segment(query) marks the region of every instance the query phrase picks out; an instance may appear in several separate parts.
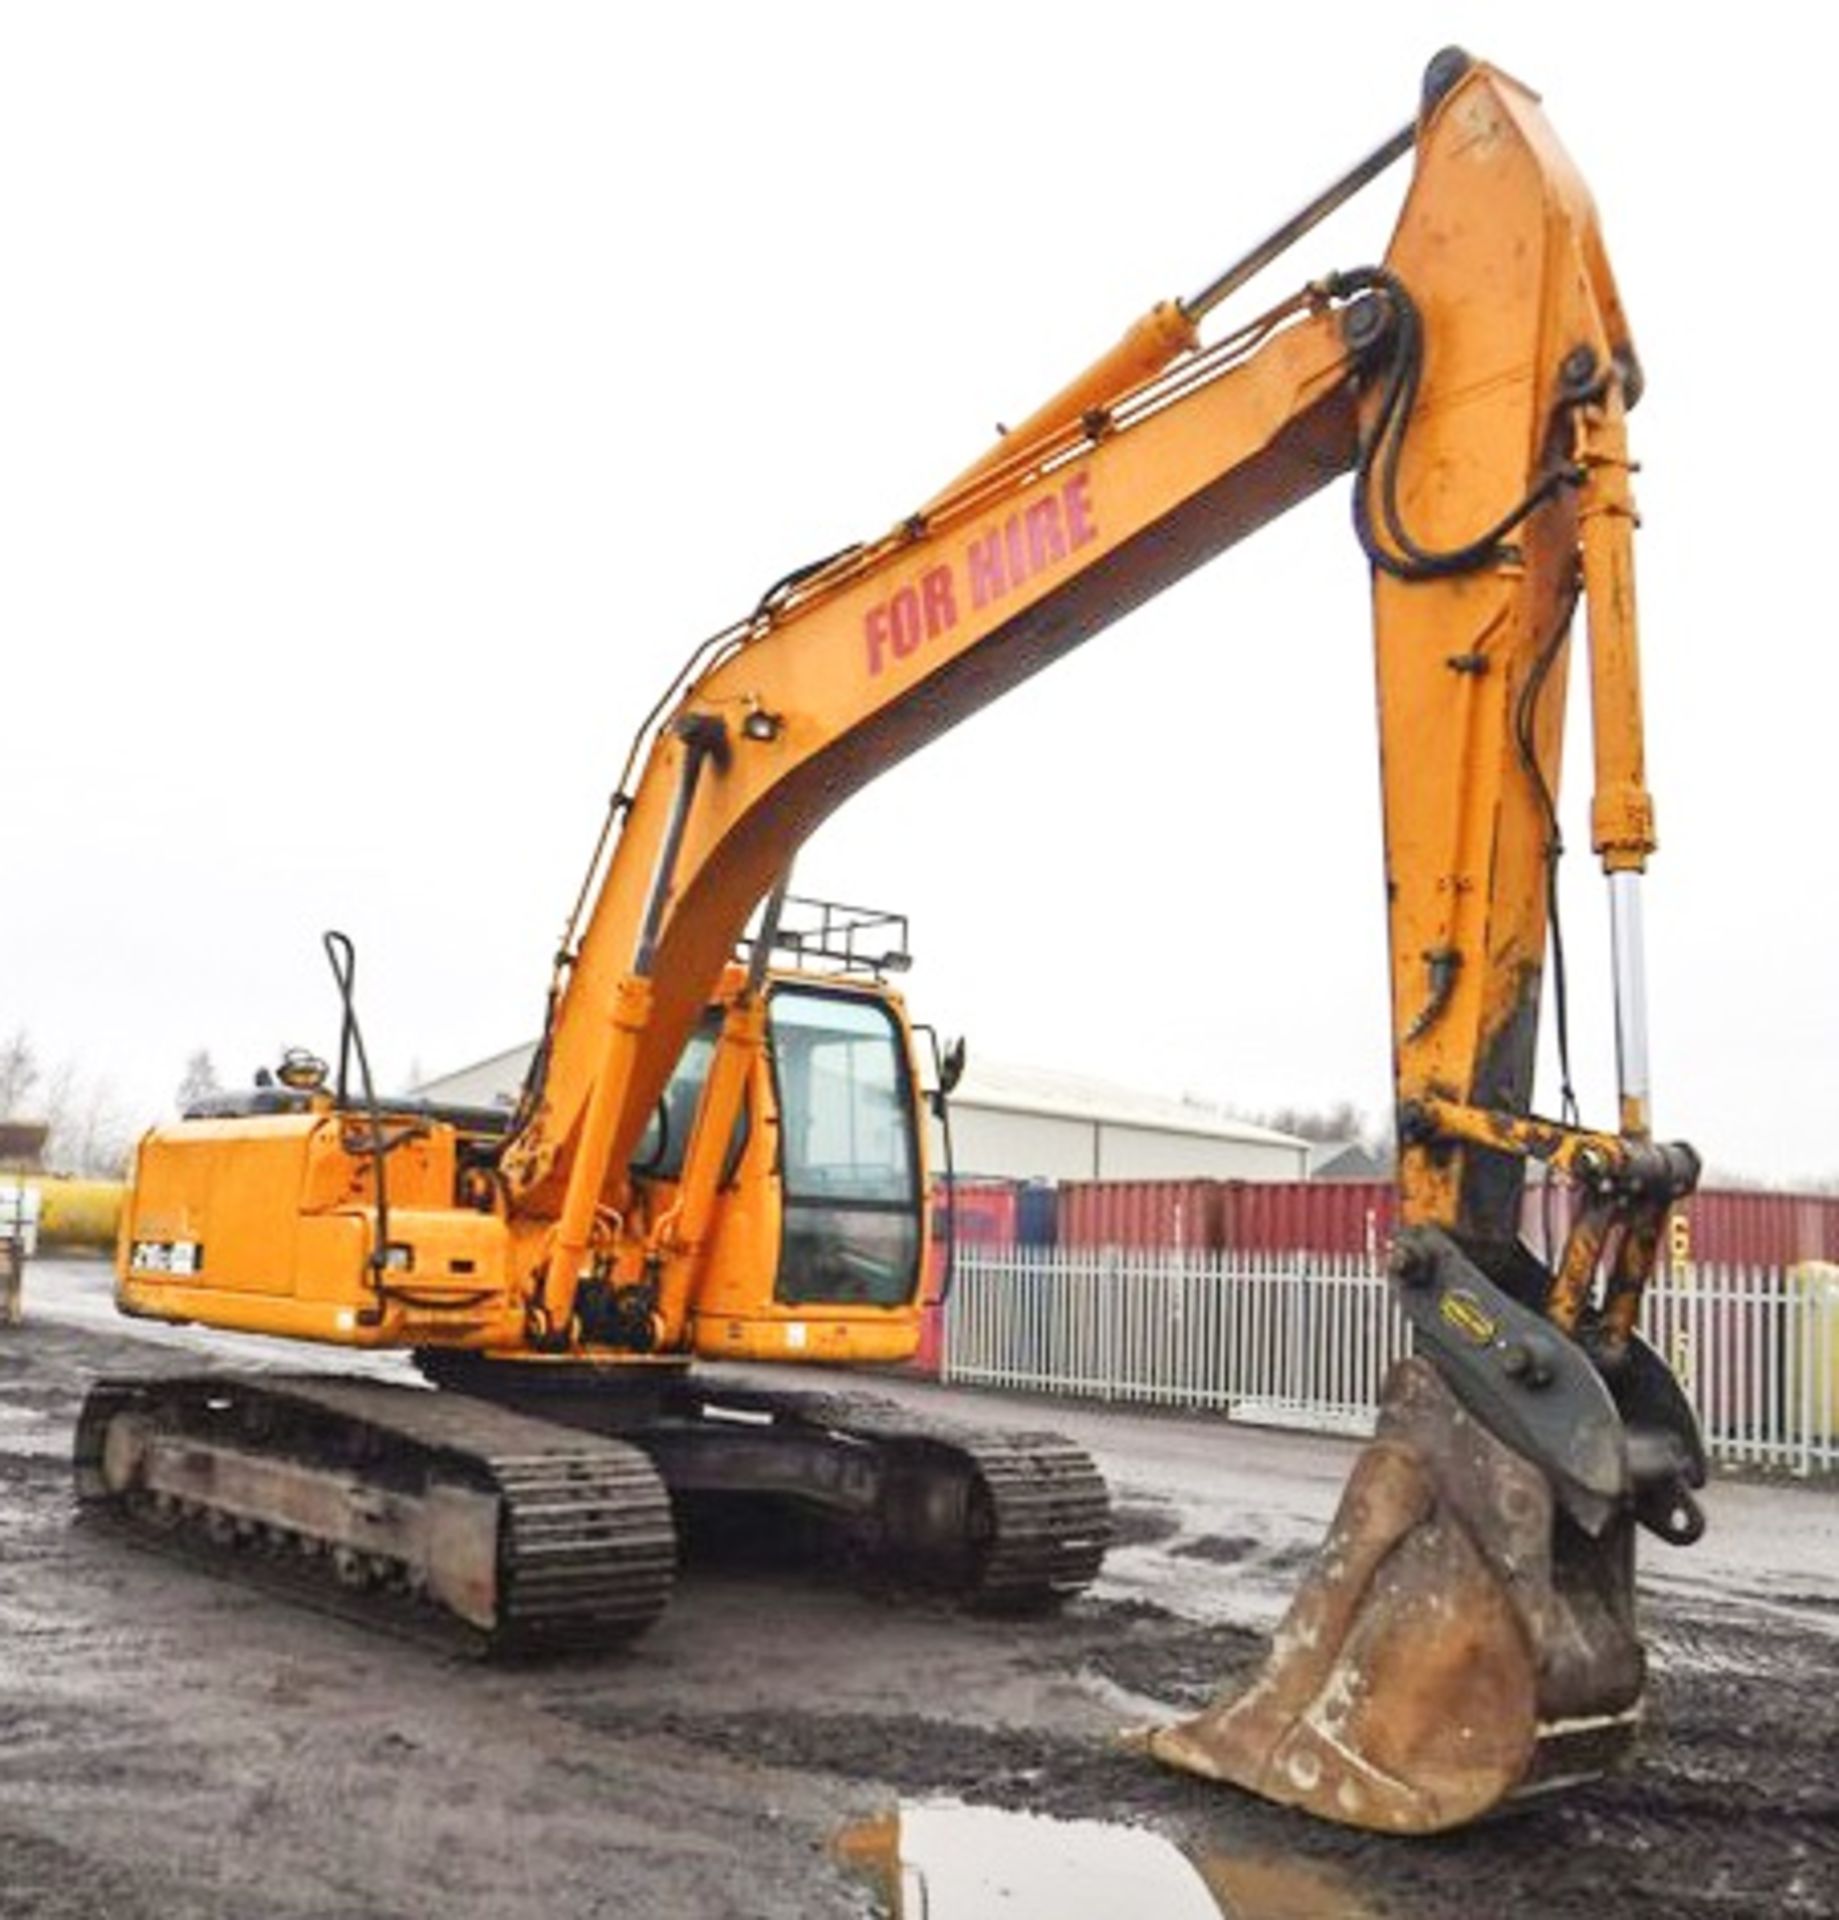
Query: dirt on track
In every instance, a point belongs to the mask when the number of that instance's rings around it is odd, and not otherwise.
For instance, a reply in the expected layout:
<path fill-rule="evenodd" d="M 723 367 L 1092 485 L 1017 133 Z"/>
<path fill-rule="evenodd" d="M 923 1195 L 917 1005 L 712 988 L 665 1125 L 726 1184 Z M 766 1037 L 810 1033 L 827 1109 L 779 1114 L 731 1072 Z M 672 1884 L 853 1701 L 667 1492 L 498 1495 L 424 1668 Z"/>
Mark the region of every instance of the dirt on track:
<path fill-rule="evenodd" d="M 1574 1798 L 1443 1839 L 1400 1843 L 1328 1828 L 1152 1766 L 1115 1744 L 1115 1729 L 1146 1703 L 1196 1704 L 1260 1656 L 1261 1632 L 1186 1605 L 1184 1594 L 1286 1584 L 1307 1544 L 1264 1515 L 1222 1506 L 1198 1531 L 1140 1455 L 1107 1461 L 1104 1418 L 1082 1412 L 1080 1434 L 1119 1481 L 1120 1577 L 1046 1621 L 979 1620 L 925 1597 L 855 1591 L 817 1573 L 772 1564 L 692 1566 L 664 1622 L 633 1649 L 563 1664 L 496 1670 L 438 1656 L 159 1560 L 75 1519 L 66 1456 L 80 1397 L 98 1372 L 193 1370 L 210 1356 L 32 1316 L 0 1337 L 0 1916 L 150 1920 L 433 1915 L 518 1920 L 582 1915 L 862 1916 L 876 1900 L 831 1851 L 843 1824 L 934 1797 L 1152 1826 L 1196 1853 L 1294 1861 L 1325 1869 L 1371 1913 L 1405 1916 L 1839 1916 L 1839 1567 L 1827 1563 L 1832 1492 L 1786 1491 L 1784 1526 L 1802 1519 L 1815 1564 L 1755 1582 L 1668 1583 L 1649 1596 L 1645 1620 L 1655 1657 L 1654 1722 L 1631 1770 Z M 1054 1409 L 990 1400 L 990 1410 L 1043 1426 Z M 1199 1422 L 1168 1421 L 1169 1447 L 1193 1448 Z M 1213 1425 L 1199 1442 L 1227 1449 L 1235 1432 Z"/>

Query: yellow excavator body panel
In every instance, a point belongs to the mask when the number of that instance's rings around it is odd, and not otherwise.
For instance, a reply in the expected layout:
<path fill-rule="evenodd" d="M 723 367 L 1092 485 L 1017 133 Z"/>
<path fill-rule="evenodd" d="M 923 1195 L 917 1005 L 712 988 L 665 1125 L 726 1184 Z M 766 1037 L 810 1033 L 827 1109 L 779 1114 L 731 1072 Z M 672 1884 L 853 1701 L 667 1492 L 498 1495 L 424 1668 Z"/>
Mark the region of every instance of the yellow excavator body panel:
<path fill-rule="evenodd" d="M 298 1112 L 192 1118 L 150 1131 L 140 1143 L 117 1246 L 117 1304 L 132 1315 L 361 1348 L 445 1347 L 514 1357 L 527 1347 L 530 1243 L 505 1216 L 492 1182 L 462 1179 L 484 1136 L 477 1126 L 382 1107 L 377 1123 L 316 1090 Z M 818 1364 L 896 1363 L 912 1358 L 919 1343 L 919 1284 L 928 1256 L 923 1137 L 915 1123 L 902 1129 L 913 1162 L 891 1207 L 912 1243 L 890 1298 L 849 1297 L 846 1286 L 806 1299 L 785 1269 L 784 1116 L 775 1054 L 763 1049 L 747 1059 L 738 1137 L 707 1229 L 696 1298 L 673 1352 L 704 1357 Z M 899 996 L 876 984 L 792 988 L 794 1004 L 868 1009 L 895 1045 L 892 1057 L 912 1082 L 911 1042 Z M 661 1222 L 681 1207 L 680 1166 L 638 1179 L 644 1207 Z M 576 1357 L 613 1365 L 654 1356 L 601 1343 L 577 1328 L 565 1344 Z M 378 1129 L 385 1144 L 382 1215 L 378 1203 Z M 481 1204 L 454 1204 L 463 1187 Z"/>

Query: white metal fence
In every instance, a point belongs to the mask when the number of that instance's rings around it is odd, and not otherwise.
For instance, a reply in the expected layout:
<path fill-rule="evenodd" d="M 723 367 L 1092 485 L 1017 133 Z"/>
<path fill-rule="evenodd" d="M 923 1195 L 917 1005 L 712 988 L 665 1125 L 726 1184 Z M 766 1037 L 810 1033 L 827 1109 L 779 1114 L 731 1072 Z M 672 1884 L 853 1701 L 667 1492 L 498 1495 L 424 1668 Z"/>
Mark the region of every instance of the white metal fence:
<path fill-rule="evenodd" d="M 1362 1257 L 1162 1251 L 961 1247 L 944 1325 L 942 1369 L 950 1382 L 1218 1411 L 1239 1421 L 1356 1433 L 1370 1432 L 1386 1371 L 1409 1347 L 1409 1334 L 1381 1270 Z M 1839 1468 L 1839 1281 L 1814 1270 L 1697 1266 L 1670 1272 L 1650 1289 L 1642 1330 L 1675 1370 L 1696 1406 L 1714 1459 L 1806 1473 Z"/>
<path fill-rule="evenodd" d="M 21 1271 L 24 1260 L 35 1252 L 39 1214 L 39 1195 L 36 1188 L 27 1188 L 21 1180 L 0 1178 L 0 1325 L 17 1325 L 21 1319 Z"/>
<path fill-rule="evenodd" d="M 28 1257 L 36 1252 L 40 1207 L 40 1195 L 37 1187 L 28 1187 L 22 1180 L 0 1175 L 0 1239 L 13 1243 L 20 1255 Z"/>

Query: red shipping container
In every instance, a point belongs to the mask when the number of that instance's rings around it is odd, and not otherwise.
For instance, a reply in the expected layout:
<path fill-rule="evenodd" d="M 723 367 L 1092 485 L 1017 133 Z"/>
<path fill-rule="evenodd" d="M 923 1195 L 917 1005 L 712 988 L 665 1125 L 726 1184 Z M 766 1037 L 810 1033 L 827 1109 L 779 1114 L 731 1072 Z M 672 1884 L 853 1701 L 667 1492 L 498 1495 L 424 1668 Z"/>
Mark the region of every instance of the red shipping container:
<path fill-rule="evenodd" d="M 1223 1182 L 1221 1245 L 1256 1252 L 1304 1251 L 1383 1258 L 1397 1223 L 1397 1197 L 1392 1182 Z M 1808 1260 L 1839 1260 L 1839 1196 L 1712 1188 L 1695 1194 L 1675 1209 L 1662 1257 L 1726 1265 L 1784 1267 Z M 1537 1252 L 1545 1249 L 1548 1200 L 1545 1184 L 1528 1181 L 1520 1219 L 1522 1235 Z M 1572 1216 L 1573 1190 L 1555 1185 L 1548 1195 L 1555 1258 Z"/>
<path fill-rule="evenodd" d="M 1019 1223 L 1019 1189 L 1011 1182 L 957 1182 L 950 1190 L 955 1220 L 947 1220 L 947 1188 L 943 1181 L 934 1181 L 930 1194 L 932 1243 L 921 1291 L 920 1348 L 909 1365 L 918 1371 L 936 1377 L 942 1360 L 943 1315 L 939 1304 L 945 1281 L 946 1251 L 955 1225 L 956 1245 L 1010 1246 L 1017 1242 Z"/>
<path fill-rule="evenodd" d="M 958 1243 L 969 1245 L 1011 1246 L 1017 1242 L 1019 1205 L 1017 1185 L 1005 1182 L 956 1182 L 949 1190 Z M 948 1191 L 943 1182 L 935 1182 L 932 1194 L 934 1244 L 942 1246 L 950 1226 L 945 1216 Z"/>
<path fill-rule="evenodd" d="M 1088 1181 L 1064 1183 L 1059 1188 L 1057 1244 L 1067 1247 L 1169 1248 L 1208 1251 L 1220 1246 L 1220 1182 L 1203 1179 Z"/>
<path fill-rule="evenodd" d="M 1253 1252 L 1307 1251 L 1338 1255 L 1383 1257 L 1395 1221 L 1395 1195 L 1389 1182 L 1262 1182 L 1189 1180 L 1066 1183 L 1060 1187 L 1058 1242 L 1064 1246 L 1170 1247 L 1205 1251 L 1224 1247 Z"/>
<path fill-rule="evenodd" d="M 1685 1221 L 1683 1252 L 1690 1259 L 1707 1262 L 1786 1266 L 1807 1260 L 1839 1260 L 1839 1197 L 1755 1191 L 1711 1190 L 1693 1195 L 1674 1212 Z"/>
<path fill-rule="evenodd" d="M 1239 1251 L 1265 1253 L 1297 1251 L 1383 1259 L 1397 1219 L 1395 1187 L 1387 1181 L 1251 1182 L 1223 1183 L 1222 1244 Z"/>
<path fill-rule="evenodd" d="M 1784 1267 L 1808 1260 L 1839 1260 L 1839 1196 L 1805 1195 L 1754 1190 L 1709 1189 L 1694 1194 L 1674 1209 L 1662 1247 L 1662 1263 L 1678 1260 L 1717 1265 Z M 1561 1247 L 1575 1204 L 1575 1190 L 1560 1185 L 1549 1189 L 1529 1183 L 1522 1211 L 1522 1235 L 1537 1252 L 1546 1250 L 1549 1211 L 1553 1258 Z"/>

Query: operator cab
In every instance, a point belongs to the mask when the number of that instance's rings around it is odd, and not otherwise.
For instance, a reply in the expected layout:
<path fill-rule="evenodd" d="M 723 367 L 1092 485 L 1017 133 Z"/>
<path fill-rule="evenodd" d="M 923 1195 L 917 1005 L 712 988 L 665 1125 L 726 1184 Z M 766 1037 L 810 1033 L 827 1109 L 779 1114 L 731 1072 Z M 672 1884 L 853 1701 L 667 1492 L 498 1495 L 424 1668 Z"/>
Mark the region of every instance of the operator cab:
<path fill-rule="evenodd" d="M 921 1263 L 921 1172 L 917 1098 L 904 1023 L 885 994 L 873 984 L 780 978 L 768 986 L 768 1055 L 733 1123 L 721 1183 L 730 1189 L 755 1168 L 773 1177 L 779 1190 L 781 1229 L 774 1298 L 783 1305 L 906 1306 L 916 1295 Z M 631 1159 L 631 1173 L 648 1184 L 677 1182 L 722 1031 L 720 1006 L 709 1008 L 688 1044 Z M 751 1150 L 760 1115 L 771 1116 L 754 1158 Z"/>
<path fill-rule="evenodd" d="M 733 1120 L 720 1178 L 723 1190 L 750 1196 L 770 1188 L 774 1203 L 756 1210 L 779 1223 L 772 1301 L 781 1308 L 907 1308 L 917 1299 L 924 1251 L 922 1220 L 924 1157 L 919 1135 L 922 1110 L 907 1021 L 883 976 L 908 965 L 905 916 L 786 897 L 765 932 L 745 941 L 721 993 L 690 1038 L 628 1165 L 638 1182 L 658 1188 L 679 1183 L 720 1042 L 725 1006 L 747 977 L 740 962 L 751 957 L 763 980 L 767 1005 L 766 1055 L 751 1070 L 744 1100 Z M 780 963 L 767 973 L 760 945 Z"/>

